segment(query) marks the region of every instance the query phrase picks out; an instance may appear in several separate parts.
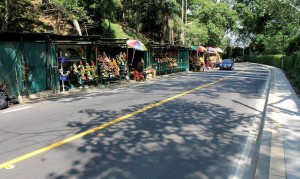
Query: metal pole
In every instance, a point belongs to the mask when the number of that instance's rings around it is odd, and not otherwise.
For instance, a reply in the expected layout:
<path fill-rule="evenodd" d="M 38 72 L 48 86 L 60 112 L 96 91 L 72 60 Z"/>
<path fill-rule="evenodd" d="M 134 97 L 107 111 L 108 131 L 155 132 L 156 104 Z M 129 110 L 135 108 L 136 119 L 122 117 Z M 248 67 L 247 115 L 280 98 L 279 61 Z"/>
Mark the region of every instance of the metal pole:
<path fill-rule="evenodd" d="M 283 34 L 282 45 L 282 56 L 281 65 L 281 69 L 285 68 L 284 67 L 284 48 L 285 42 L 284 35 L 284 31 L 283 33 L 282 36 Z"/>
<path fill-rule="evenodd" d="M 243 63 L 244 61 L 244 48 L 246 47 L 243 47 L 243 52 L 242 56 L 243 54 L 242 61 Z"/>

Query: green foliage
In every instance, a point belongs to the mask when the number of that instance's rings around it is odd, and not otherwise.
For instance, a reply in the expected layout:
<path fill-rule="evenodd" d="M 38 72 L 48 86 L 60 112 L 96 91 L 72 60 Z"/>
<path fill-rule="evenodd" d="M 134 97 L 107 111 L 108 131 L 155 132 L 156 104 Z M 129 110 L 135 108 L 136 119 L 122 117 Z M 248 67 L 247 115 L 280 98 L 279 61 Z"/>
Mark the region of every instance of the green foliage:
<path fill-rule="evenodd" d="M 84 20 L 89 19 L 87 15 L 87 13 L 84 9 L 80 4 L 80 0 L 53 0 L 48 3 L 40 5 L 42 6 L 42 10 L 44 7 L 44 12 L 45 14 L 55 16 L 53 17 L 58 18 L 64 20 Z"/>
<path fill-rule="evenodd" d="M 300 15 L 298 7 L 297 1 L 278 0 L 267 0 L 263 1 L 251 0 L 238 0 L 234 7 L 239 14 L 240 18 L 240 25 L 239 29 L 240 37 L 240 41 L 248 43 L 250 42 L 251 51 L 258 52 L 264 54 L 277 54 L 282 52 L 282 48 L 283 36 L 284 36 L 285 47 L 284 51 L 288 54 L 297 50 L 291 46 L 295 38 L 299 37 L 299 32 L 298 28 Z"/>
<path fill-rule="evenodd" d="M 192 15 L 191 19 L 194 19 L 194 21 L 198 21 L 199 26 L 194 28 L 201 28 L 204 35 L 201 45 L 212 46 L 226 46 L 227 40 L 223 37 L 229 32 L 234 32 L 237 28 L 237 21 L 238 17 L 236 11 L 231 9 L 229 4 L 225 3 L 216 3 L 210 0 L 202 1 L 198 0 L 194 0 L 191 7 Z"/>
<path fill-rule="evenodd" d="M 291 78 L 295 80 L 296 84 L 300 87 L 300 52 L 296 52 L 298 53 L 295 53 L 288 58 L 285 59 L 284 64 L 285 70 L 287 75 Z"/>
<path fill-rule="evenodd" d="M 244 57 L 244 61 L 246 62 L 250 62 L 262 64 L 273 66 L 280 68 L 281 67 L 281 63 L 282 55 L 245 55 Z"/>
<path fill-rule="evenodd" d="M 298 27 L 300 22 L 299 1 L 281 0 L 210 0 L 137 0 L 52 0 L 47 3 L 41 3 L 41 1 L 21 0 L 2 0 L 0 3 L 0 26 L 2 30 L 19 31 L 32 31 L 37 26 L 42 26 L 39 21 L 40 17 L 46 16 L 53 20 L 55 25 L 55 33 L 59 33 L 64 30 L 61 23 L 64 27 L 72 25 L 72 20 L 99 24 L 97 27 L 89 31 L 89 34 L 101 35 L 105 37 L 115 37 L 124 36 L 144 38 L 144 35 L 158 42 L 183 44 L 184 41 L 186 46 L 195 45 L 226 47 L 232 37 L 238 37 L 238 41 L 248 46 L 247 52 L 266 54 L 278 54 L 282 52 L 282 42 L 284 36 L 285 46 L 284 50 L 288 56 L 300 48 L 299 42 L 300 36 Z M 186 1 L 188 12 L 182 6 Z M 117 23 L 123 28 L 123 32 L 118 26 Z M 187 14 L 187 22 L 184 21 Z M 41 5 L 37 6 L 38 1 Z"/>
<path fill-rule="evenodd" d="M 296 52 L 290 56 L 285 56 L 284 59 L 284 70 L 288 76 L 296 82 L 296 85 L 300 87 L 300 52 Z M 281 66 L 282 55 L 245 55 L 244 57 L 244 61 L 263 64 L 274 66 L 280 68 Z"/>
<path fill-rule="evenodd" d="M 186 40 L 187 44 L 192 45 L 201 45 L 207 44 L 209 39 L 208 36 L 208 30 L 204 24 L 200 24 L 200 23 L 196 21 L 197 22 L 191 22 L 190 25 L 187 26 L 186 31 Z"/>
<path fill-rule="evenodd" d="M 0 29 L 3 31 L 29 31 L 34 28 L 34 26 L 38 21 L 37 14 L 33 6 L 30 1 L 31 0 L 4 0 L 0 1 Z"/>

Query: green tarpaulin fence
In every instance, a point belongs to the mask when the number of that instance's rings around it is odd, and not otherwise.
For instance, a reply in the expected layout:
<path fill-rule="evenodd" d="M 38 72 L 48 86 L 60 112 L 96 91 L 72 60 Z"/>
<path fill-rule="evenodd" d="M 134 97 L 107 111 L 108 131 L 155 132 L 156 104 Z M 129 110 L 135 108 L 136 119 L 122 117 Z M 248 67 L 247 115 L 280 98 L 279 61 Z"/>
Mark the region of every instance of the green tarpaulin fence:
<path fill-rule="evenodd" d="M 179 49 L 175 48 L 171 49 L 161 48 L 154 48 L 156 49 L 152 49 L 151 63 L 150 65 L 157 70 L 157 75 L 160 75 L 174 73 L 188 71 L 188 49 Z"/>
<path fill-rule="evenodd" d="M 0 85 L 4 83 L 7 85 L 5 92 L 9 95 L 12 96 L 17 96 L 19 90 L 22 95 L 22 67 L 20 57 L 20 47 L 19 43 L 9 42 L 0 42 Z"/>
<path fill-rule="evenodd" d="M 0 42 L 0 84 L 5 83 L 7 86 L 6 93 L 11 96 L 25 95 L 32 94 L 50 89 L 58 90 L 57 68 L 55 68 L 56 57 L 55 53 L 55 49 L 54 45 L 48 45 L 48 47 L 46 43 L 31 43 L 25 42 L 23 45 L 19 42 Z"/>

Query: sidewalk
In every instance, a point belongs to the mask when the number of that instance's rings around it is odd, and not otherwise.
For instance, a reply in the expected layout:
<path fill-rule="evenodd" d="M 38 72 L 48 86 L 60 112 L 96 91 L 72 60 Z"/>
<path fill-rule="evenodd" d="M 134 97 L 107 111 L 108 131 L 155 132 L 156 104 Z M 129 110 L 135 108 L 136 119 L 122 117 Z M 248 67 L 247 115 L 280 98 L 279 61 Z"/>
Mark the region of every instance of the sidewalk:
<path fill-rule="evenodd" d="M 260 152 L 256 172 L 255 178 L 282 178 L 295 179 L 300 177 L 300 100 L 282 71 L 277 68 L 271 68 L 273 78 L 271 82 L 269 97 L 266 112 L 266 117 L 261 142 Z"/>

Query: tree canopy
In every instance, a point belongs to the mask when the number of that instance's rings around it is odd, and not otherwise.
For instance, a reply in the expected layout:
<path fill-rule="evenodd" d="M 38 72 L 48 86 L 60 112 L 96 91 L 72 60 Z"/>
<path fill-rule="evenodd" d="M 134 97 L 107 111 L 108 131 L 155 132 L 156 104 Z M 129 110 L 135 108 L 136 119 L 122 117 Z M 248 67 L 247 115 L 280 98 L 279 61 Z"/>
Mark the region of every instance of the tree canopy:
<path fill-rule="evenodd" d="M 0 2 L 0 27 L 2 31 L 35 32 L 53 32 L 59 34 L 74 34 L 73 22 L 75 21 L 82 25 L 83 35 L 91 34 L 114 37 L 111 30 L 113 24 L 119 24 L 120 28 L 129 29 L 137 34 L 141 34 L 156 42 L 163 43 L 177 44 L 186 46 L 197 45 L 219 47 L 224 49 L 228 46 L 238 46 L 249 47 L 245 52 L 272 54 L 280 53 L 283 40 L 285 41 L 285 50 L 289 53 L 298 50 L 300 45 L 298 44 L 300 31 L 298 30 L 299 20 L 300 2 L 296 0 L 204 0 L 131 0 L 4 0 Z"/>

